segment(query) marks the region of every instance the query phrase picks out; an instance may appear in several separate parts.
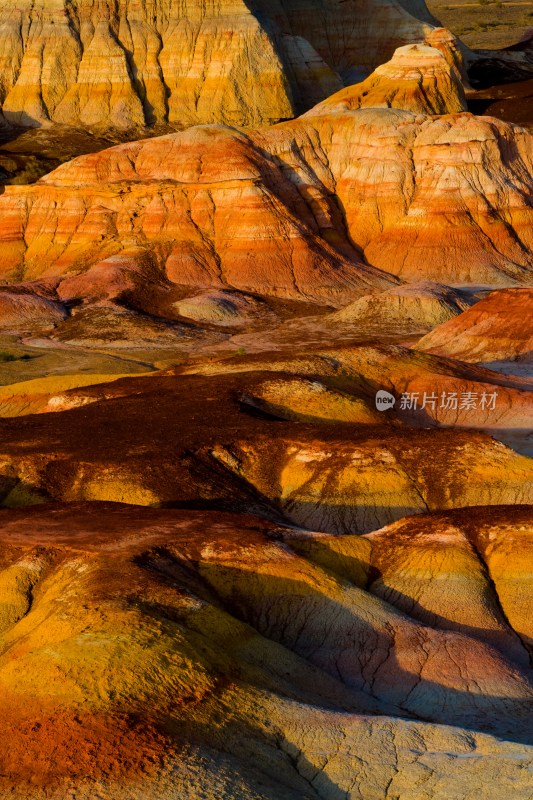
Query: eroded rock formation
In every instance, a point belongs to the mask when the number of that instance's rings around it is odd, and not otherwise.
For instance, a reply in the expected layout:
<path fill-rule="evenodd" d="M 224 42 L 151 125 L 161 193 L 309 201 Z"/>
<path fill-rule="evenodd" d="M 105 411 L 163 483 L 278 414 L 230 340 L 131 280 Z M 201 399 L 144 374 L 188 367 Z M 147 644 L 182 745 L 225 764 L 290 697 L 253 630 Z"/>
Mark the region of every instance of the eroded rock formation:
<path fill-rule="evenodd" d="M 531 407 L 531 390 L 521 381 L 397 347 L 347 346 L 292 360 L 241 356 L 134 377 L 102 376 L 99 386 L 88 376 L 38 379 L 0 390 L 0 413 L 17 419 L 0 418 L 0 503 L 10 506 L 53 500 L 110 500 L 145 505 L 164 504 L 207 505 L 249 511 L 329 533 L 366 533 L 411 513 L 481 504 L 533 503 L 533 461 L 472 428 L 493 432 L 525 428 Z M 496 409 L 441 411 L 441 392 L 498 392 Z M 391 414 L 375 410 L 375 392 L 383 387 L 399 397 Z M 418 392 L 420 403 L 416 413 L 401 409 L 399 398 L 403 391 Z M 436 395 L 435 410 L 420 408 L 424 391 Z"/>
<path fill-rule="evenodd" d="M 445 286 L 427 281 L 405 285 L 380 293 L 361 298 L 346 306 L 328 317 L 328 321 L 335 324 L 360 325 L 368 329 L 387 331 L 409 326 L 411 330 L 419 328 L 432 328 L 449 320 L 471 306 L 472 300 L 463 293 Z"/>
<path fill-rule="evenodd" d="M 532 381 L 472 363 L 531 356 L 530 315 L 533 236 L 533 136 L 515 126 L 465 113 L 464 68 L 458 44 L 448 32 L 434 26 L 422 0 L 225 0 L 220 3 L 116 0 L 23 0 L 0 13 L 0 101 L 5 121 L 46 126 L 61 140 L 61 124 L 85 127 L 83 155 L 28 186 L 8 186 L 0 199 L 0 339 L 0 445 L 0 796 L 21 800 L 339 800 L 506 797 L 531 800 L 533 629 L 530 621 L 533 487 Z M 222 121 L 97 152 L 93 132 L 104 128 L 113 142 L 200 122 Z M 482 299 L 484 284 L 510 287 Z M 377 401 L 383 392 L 393 395 L 386 410 Z"/>
<path fill-rule="evenodd" d="M 454 284 L 517 284 L 531 280 L 533 213 L 530 203 L 533 137 L 525 131 L 501 122 L 464 113 L 432 117 L 397 108 L 324 111 L 320 106 L 316 113 L 275 127 L 243 131 L 221 126 L 198 127 L 164 137 L 131 143 L 79 158 L 55 170 L 33 186 L 7 187 L 0 201 L 1 274 L 11 281 L 61 275 L 58 297 L 70 300 L 116 298 L 125 291 L 139 309 L 146 303 L 146 286 L 165 284 L 222 289 L 230 287 L 259 294 L 305 300 L 338 306 L 369 292 L 390 288 L 396 280 L 384 272 L 409 280 L 433 280 Z"/>
<path fill-rule="evenodd" d="M 497 508 L 421 517 L 362 539 L 332 537 L 276 526 L 257 518 L 197 511 L 142 509 L 110 504 L 82 504 L 3 512 L 0 545 L 0 686 L 0 731 L 5 742 L 0 758 L 0 791 L 16 800 L 41 800 L 75 793 L 80 800 L 92 800 L 97 792 L 121 800 L 195 797 L 216 798 L 267 800 L 335 800 L 339 795 L 382 798 L 450 795 L 460 800 L 485 792 L 488 781 L 497 793 L 510 785 L 515 800 L 528 799 L 532 693 L 518 589 L 531 593 L 530 575 L 515 568 L 501 575 L 497 557 L 513 543 L 521 553 L 529 546 L 533 522 L 530 509 Z M 455 596 L 440 596 L 440 585 L 452 579 Z M 467 621 L 457 601 L 466 597 L 472 613 Z M 429 571 L 435 580 L 421 583 L 418 576 Z"/>
<path fill-rule="evenodd" d="M 456 318 L 445 323 L 421 339 L 417 346 L 421 350 L 470 362 L 486 363 L 509 360 L 533 361 L 533 290 L 525 288 L 496 291 Z"/>
<path fill-rule="evenodd" d="M 7 122 L 37 126 L 51 122 L 68 125 L 129 131 L 155 125 L 184 126 L 212 121 L 235 125 L 267 123 L 294 116 L 387 59 L 397 46 L 422 39 L 434 29 L 423 0 L 363 0 L 296 1 L 230 0 L 215 4 L 188 0 L 183 3 L 121 0 L 117 2 L 84 0 L 24 0 L 16 5 L 8 4 L 0 12 L 0 104 Z"/>
<path fill-rule="evenodd" d="M 343 89 L 319 104 L 309 112 L 310 117 L 322 113 L 328 114 L 337 111 L 344 111 L 362 108 L 397 107 L 425 114 L 434 115 L 466 111 L 467 105 L 463 87 L 463 77 L 460 70 L 461 62 L 456 63 L 447 53 L 426 44 L 410 44 L 397 49 L 390 61 L 377 67 L 370 77 L 362 82 Z"/>

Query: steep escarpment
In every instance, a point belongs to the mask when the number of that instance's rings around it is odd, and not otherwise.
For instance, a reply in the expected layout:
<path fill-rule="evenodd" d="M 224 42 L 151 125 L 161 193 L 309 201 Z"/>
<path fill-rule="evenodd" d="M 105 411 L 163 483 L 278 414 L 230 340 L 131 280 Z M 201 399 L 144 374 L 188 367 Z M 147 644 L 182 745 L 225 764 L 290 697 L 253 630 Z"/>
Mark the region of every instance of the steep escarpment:
<path fill-rule="evenodd" d="M 156 125 L 168 125 L 179 128 L 197 123 L 220 122 L 235 125 L 267 123 L 294 116 L 371 69 L 391 55 L 396 46 L 422 39 L 435 27 L 424 3 L 411 0 L 401 5 L 393 0 L 331 0 L 327 2 L 282 0 L 276 2 L 235 0 L 207 4 L 192 0 L 183 3 L 153 2 L 66 0 L 24 0 L 16 6 L 6 5 L 0 12 L 0 102 L 6 122 L 32 126 L 53 123 L 71 126 L 130 131 Z"/>

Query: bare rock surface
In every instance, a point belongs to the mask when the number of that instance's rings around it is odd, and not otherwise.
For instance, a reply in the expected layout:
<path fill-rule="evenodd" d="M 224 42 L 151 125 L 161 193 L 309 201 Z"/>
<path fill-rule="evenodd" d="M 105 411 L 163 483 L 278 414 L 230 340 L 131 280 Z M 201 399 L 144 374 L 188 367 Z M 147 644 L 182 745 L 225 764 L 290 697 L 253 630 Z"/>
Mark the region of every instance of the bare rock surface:
<path fill-rule="evenodd" d="M 443 324 L 421 339 L 416 346 L 419 350 L 455 358 L 468 362 L 486 363 L 510 360 L 533 362 L 533 289 L 525 288 L 496 291 L 492 293 L 478 304 L 454 319 Z"/>
<path fill-rule="evenodd" d="M 64 321 L 67 316 L 66 308 L 60 303 L 37 294 L 4 291 L 0 291 L 0 328 L 19 332 L 36 328 L 52 329 L 59 323 Z"/>
<path fill-rule="evenodd" d="M 436 115 L 466 111 L 467 105 L 464 91 L 459 52 L 457 49 L 457 61 L 451 58 L 447 49 L 442 52 L 438 47 L 433 47 L 428 44 L 411 44 L 398 48 L 389 62 L 382 64 L 363 82 L 343 89 L 328 98 L 308 113 L 312 114 L 351 110 L 364 107 L 400 107 L 414 112 Z"/>
<path fill-rule="evenodd" d="M 199 323 L 205 323 L 226 328 L 239 328 L 258 321 L 269 323 L 277 321 L 276 316 L 265 303 L 252 296 L 248 296 L 241 293 L 224 291 L 206 291 L 183 299 L 175 303 L 174 307 L 181 317 L 194 320 Z"/>
<path fill-rule="evenodd" d="M 533 539 L 533 460 L 531 352 L 533 136 L 523 128 L 466 111 L 467 75 L 486 70 L 492 54 L 472 54 L 430 16 L 423 0 L 182 0 L 21 0 L 0 8 L 0 178 L 6 185 L 0 200 L 0 753 L 0 797 L 16 800 L 452 800 L 530 800 L 533 759 L 533 630 L 530 619 Z M 499 54 L 498 63 L 529 70 L 527 50 Z M 32 152 L 29 131 L 6 143 L 13 124 L 38 128 Z"/>
<path fill-rule="evenodd" d="M 468 547 L 475 540 L 505 541 L 511 534 L 519 548 L 532 529 L 531 509 L 500 507 L 424 517 L 362 539 L 344 541 L 345 561 L 320 565 L 326 551 L 337 552 L 339 538 L 285 528 L 251 516 L 85 502 L 3 512 L 0 542 L 0 665 L 2 750 L 0 788 L 7 796 L 28 800 L 73 796 L 85 800 L 97 796 L 116 800 L 197 796 L 215 800 L 222 790 L 227 800 L 334 800 L 341 795 L 352 798 L 428 798 L 448 793 L 461 800 L 480 792 L 492 800 L 507 791 L 520 800 L 529 797 L 531 670 L 524 663 L 517 635 L 501 615 L 483 556 Z M 428 557 L 435 575 L 427 602 L 455 564 L 454 591 L 466 591 L 475 613 L 469 626 L 457 631 L 452 596 L 443 597 L 437 618 L 421 620 L 416 605 L 420 584 L 412 580 L 413 607 L 402 606 L 393 590 L 402 560 L 414 572 L 427 569 Z M 390 584 L 389 601 L 381 596 L 371 570 L 384 564 L 381 581 Z M 474 625 L 489 625 L 494 641 L 482 641 Z M 395 555 L 391 541 L 404 544 Z M 526 577 L 521 590 L 532 592 Z"/>
<path fill-rule="evenodd" d="M 178 128 L 198 123 L 223 122 L 230 125 L 250 125 L 268 123 L 291 117 L 336 91 L 356 73 L 370 71 L 402 44 L 423 39 L 434 30 L 434 21 L 423 2 L 408 0 L 402 4 L 389 0 L 306 1 L 280 0 L 276 2 L 233 0 L 208 4 L 192 0 L 181 3 L 120 0 L 95 3 L 90 0 L 40 0 L 36 3 L 24 0 L 16 6 L 9 4 L 0 11 L 0 103 L 5 121 L 26 126 L 60 125 L 127 132 L 168 125 Z"/>
<path fill-rule="evenodd" d="M 273 127 L 246 131 L 220 126 L 191 128 L 185 132 L 124 145 L 73 160 L 31 186 L 7 187 L 0 200 L 0 243 L 4 257 L 0 273 L 10 282 L 60 276 L 59 295 L 65 298 L 109 293 L 134 282 L 132 290 L 149 275 L 150 283 L 209 289 L 229 289 L 338 307 L 365 294 L 392 288 L 399 278 L 410 281 L 432 280 L 453 285 L 523 285 L 531 281 L 532 211 L 529 200 L 533 153 L 533 137 L 523 130 L 489 118 L 477 118 L 467 113 L 428 117 L 401 109 L 369 109 L 321 114 Z"/>
<path fill-rule="evenodd" d="M 362 297 L 327 317 L 327 322 L 358 325 L 363 328 L 378 331 L 424 328 L 433 328 L 451 319 L 470 307 L 474 301 L 466 293 L 429 281 L 424 281 L 417 283 L 407 284 L 378 294 Z"/>
<path fill-rule="evenodd" d="M 531 410 L 531 389 L 522 381 L 396 347 L 363 347 L 325 350 L 315 355 L 290 359 L 243 355 L 137 376 L 101 376 L 100 386 L 89 376 L 76 384 L 75 377 L 31 381 L 3 388 L 0 395 L 0 439 L 0 502 L 10 507 L 53 500 L 108 500 L 148 505 L 172 504 L 242 509 L 328 533 L 366 533 L 411 513 L 476 505 L 533 502 L 533 464 L 505 434 L 515 435 Z M 383 388 L 398 394 L 402 386 L 412 389 L 415 382 L 443 390 L 502 392 L 494 410 L 449 412 L 447 416 L 403 409 L 400 400 L 390 412 L 376 410 L 375 391 Z M 475 427 L 509 442 L 513 450 Z"/>

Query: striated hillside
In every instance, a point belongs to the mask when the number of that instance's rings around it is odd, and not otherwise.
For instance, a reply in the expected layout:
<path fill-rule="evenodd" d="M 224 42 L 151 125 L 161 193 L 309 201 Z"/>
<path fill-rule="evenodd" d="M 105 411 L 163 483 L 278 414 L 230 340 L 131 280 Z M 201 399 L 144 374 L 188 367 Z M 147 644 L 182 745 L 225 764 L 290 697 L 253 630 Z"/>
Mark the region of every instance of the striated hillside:
<path fill-rule="evenodd" d="M 473 308 L 461 315 L 455 321 L 449 320 L 419 341 L 417 347 L 422 350 L 471 362 L 482 362 L 487 363 L 503 360 L 522 360 L 531 362 L 533 355 L 533 332 L 532 328 L 533 306 L 533 289 L 525 288 L 503 291 L 497 291 L 492 293 Z"/>
<path fill-rule="evenodd" d="M 533 134 L 515 125 L 470 113 L 472 70 L 533 69 L 527 52 L 473 55 L 429 15 L 424 0 L 12 0 L 0 3 L 0 181 L 0 415 L 0 800 L 532 800 L 533 734 L 533 628 L 531 616 L 533 536 L 533 382 L 531 378 L 533 242 Z"/>
<path fill-rule="evenodd" d="M 58 275 L 62 279 L 56 293 L 63 300 L 117 296 L 122 288 L 138 298 L 142 287 L 164 283 L 192 287 L 230 287 L 266 295 L 342 305 L 373 290 L 391 288 L 397 280 L 434 280 L 442 283 L 511 285 L 531 280 L 533 215 L 530 198 L 533 163 L 533 136 L 520 128 L 492 119 L 459 112 L 431 117 L 436 101 L 455 112 L 461 101 L 455 70 L 435 48 L 429 55 L 440 66 L 436 72 L 413 77 L 411 57 L 402 78 L 403 50 L 390 61 L 390 69 L 399 65 L 398 90 L 390 101 L 387 78 L 380 108 L 366 108 L 357 85 L 339 101 L 333 99 L 297 120 L 268 128 L 240 130 L 222 126 L 193 127 L 181 133 L 127 144 L 73 160 L 30 186 L 8 186 L 0 199 L 0 275 L 13 283 Z M 421 100 L 432 106 L 421 114 Z"/>
<path fill-rule="evenodd" d="M 18 800 L 74 797 L 78 800 L 178 800 L 201 797 L 205 800 L 319 800 L 452 797 L 456 800 L 482 796 L 495 800 L 505 790 L 519 800 L 530 797 L 532 687 L 527 648 L 531 646 L 531 624 L 520 593 L 532 591 L 526 561 L 533 529 L 531 508 L 496 507 L 488 513 L 478 509 L 413 518 L 365 537 L 318 535 L 268 523 L 258 518 L 209 512 L 147 509 L 96 503 L 4 512 L 0 548 L 0 684 L 0 733 L 5 744 L 0 755 L 0 794 Z M 506 556 L 517 551 L 523 557 L 510 565 Z M 442 597 L 443 584 L 453 585 L 453 592 Z"/>
<path fill-rule="evenodd" d="M 463 88 L 464 70 L 462 57 L 453 36 L 443 29 L 436 29 L 427 38 L 427 44 L 416 43 L 398 48 L 390 61 L 382 64 L 365 80 L 360 83 L 346 87 L 313 108 L 307 115 L 313 117 L 320 113 L 329 114 L 336 111 L 346 111 L 366 107 L 397 107 L 424 114 L 438 115 L 468 110 Z"/>
<path fill-rule="evenodd" d="M 421 0 L 325 0 L 224 0 L 217 2 L 154 0 L 100 0 L 22 0 L 18 4 L 4 3 L 0 11 L 0 104 L 6 121 L 32 126 L 53 122 L 78 127 L 129 130 L 164 124 L 179 128 L 197 123 L 216 122 L 241 125 L 263 124 L 294 116 L 371 69 L 391 55 L 397 46 L 424 38 L 432 29 L 432 18 Z"/>

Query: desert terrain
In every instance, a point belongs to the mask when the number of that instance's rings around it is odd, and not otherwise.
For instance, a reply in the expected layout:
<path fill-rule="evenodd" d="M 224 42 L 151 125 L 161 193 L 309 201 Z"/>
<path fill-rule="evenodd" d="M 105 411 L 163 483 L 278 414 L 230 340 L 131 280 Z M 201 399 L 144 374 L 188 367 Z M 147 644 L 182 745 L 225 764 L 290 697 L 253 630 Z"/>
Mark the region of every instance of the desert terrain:
<path fill-rule="evenodd" d="M 533 781 L 533 247 L 533 59 L 526 3 L 447 4 L 420 0 L 222 0 L 218 3 L 160 0 L 23 0 L 0 5 L 0 799 L 38 800 L 531 800 Z"/>
<path fill-rule="evenodd" d="M 483 0 L 479 2 L 468 2 L 441 0 L 428 0 L 428 7 L 434 16 L 440 20 L 444 26 L 453 31 L 469 48 L 495 50 L 510 47 L 533 34 L 533 4 L 527 0 Z"/>

